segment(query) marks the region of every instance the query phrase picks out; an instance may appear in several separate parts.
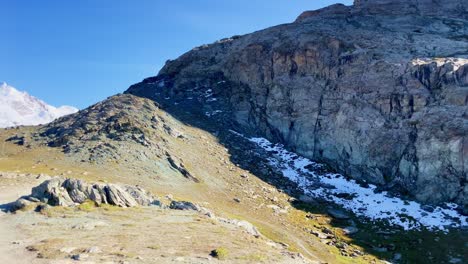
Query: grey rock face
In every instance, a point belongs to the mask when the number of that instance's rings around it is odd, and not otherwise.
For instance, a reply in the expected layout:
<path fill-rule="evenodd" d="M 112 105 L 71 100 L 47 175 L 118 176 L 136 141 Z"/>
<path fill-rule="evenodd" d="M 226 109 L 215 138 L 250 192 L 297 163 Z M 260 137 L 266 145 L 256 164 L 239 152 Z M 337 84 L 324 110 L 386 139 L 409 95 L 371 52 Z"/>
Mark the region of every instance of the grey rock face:
<path fill-rule="evenodd" d="M 154 203 L 155 201 L 151 194 L 138 187 L 125 185 L 107 184 L 89 184 L 84 181 L 75 179 L 70 179 L 54 178 L 44 182 L 38 186 L 33 188 L 30 198 L 35 198 L 43 202 L 53 206 L 73 206 L 77 204 L 81 204 L 88 200 L 94 201 L 97 205 L 104 204 L 108 204 L 123 207 L 148 206 Z"/>
<path fill-rule="evenodd" d="M 184 164 L 180 161 L 175 158 L 168 153 L 166 153 L 168 163 L 169 163 L 172 168 L 178 171 L 186 178 L 193 181 L 198 183 L 200 181 L 194 176 L 186 169 Z"/>
<path fill-rule="evenodd" d="M 354 0 L 354 6 L 356 10 L 369 14 L 391 14 L 395 15 L 408 14 L 414 14 L 428 16 L 440 16 L 459 17 L 466 18 L 468 15 L 468 2 L 464 0 Z"/>
<path fill-rule="evenodd" d="M 303 14 L 295 23 L 282 25 L 239 37 L 235 37 L 193 49 L 176 60 L 168 62 L 157 76 L 130 87 L 128 93 L 150 98 L 164 104 L 166 97 L 176 101 L 183 107 L 185 101 L 192 112 L 199 111 L 200 115 L 222 111 L 222 115 L 209 115 L 210 119 L 226 124 L 235 119 L 237 130 L 242 129 L 284 144 L 290 149 L 309 158 L 326 163 L 336 170 L 349 176 L 409 194 L 421 201 L 435 203 L 451 201 L 468 206 L 467 172 L 468 158 L 468 21 L 461 16 L 450 18 L 454 13 L 443 10 L 452 7 L 466 7 L 466 2 L 444 1 L 444 8 L 436 8 L 437 1 L 417 1 L 418 12 L 406 12 L 400 5 L 416 1 L 357 1 L 355 8 L 337 5 L 321 10 Z M 376 9 L 381 5 L 392 5 L 383 12 Z"/>

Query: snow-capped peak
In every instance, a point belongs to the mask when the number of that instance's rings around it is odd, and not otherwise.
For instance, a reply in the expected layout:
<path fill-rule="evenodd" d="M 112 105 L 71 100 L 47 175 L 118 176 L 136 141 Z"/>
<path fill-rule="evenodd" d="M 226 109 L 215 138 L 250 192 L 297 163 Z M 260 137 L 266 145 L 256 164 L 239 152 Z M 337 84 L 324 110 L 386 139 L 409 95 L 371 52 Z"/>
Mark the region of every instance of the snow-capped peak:
<path fill-rule="evenodd" d="M 28 94 L 27 92 L 19 91 L 13 87 L 4 82 L 0 83 L 0 127 L 8 127 L 22 125 L 36 125 L 49 123 L 59 117 L 77 112 L 77 108 L 69 106 L 54 107 Z"/>

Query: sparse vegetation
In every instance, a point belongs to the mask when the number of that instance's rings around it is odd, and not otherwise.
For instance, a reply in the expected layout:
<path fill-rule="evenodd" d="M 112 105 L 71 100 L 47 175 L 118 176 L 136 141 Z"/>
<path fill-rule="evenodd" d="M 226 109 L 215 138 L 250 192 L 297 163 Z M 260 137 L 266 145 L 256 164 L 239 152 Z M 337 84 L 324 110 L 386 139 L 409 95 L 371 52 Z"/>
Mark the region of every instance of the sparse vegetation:
<path fill-rule="evenodd" d="M 227 248 L 221 247 L 216 249 L 211 252 L 211 256 L 212 256 L 219 259 L 220 260 L 226 260 L 229 255 L 229 252 Z"/>
<path fill-rule="evenodd" d="M 88 212 L 92 211 L 96 209 L 96 205 L 95 202 L 91 201 L 92 200 L 88 200 L 83 203 L 77 206 L 78 210 Z"/>

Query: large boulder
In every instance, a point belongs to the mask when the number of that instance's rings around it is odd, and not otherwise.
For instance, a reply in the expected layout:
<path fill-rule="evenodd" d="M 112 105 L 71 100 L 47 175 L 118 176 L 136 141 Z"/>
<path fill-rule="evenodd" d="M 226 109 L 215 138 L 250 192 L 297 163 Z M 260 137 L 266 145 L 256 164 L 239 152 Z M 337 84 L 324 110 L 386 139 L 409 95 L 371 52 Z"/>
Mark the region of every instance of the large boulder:
<path fill-rule="evenodd" d="M 33 188 L 29 199 L 34 199 L 53 206 L 72 206 L 83 203 L 87 201 L 94 201 L 97 205 L 106 204 L 123 207 L 148 206 L 157 202 L 153 196 L 148 192 L 137 186 L 98 183 L 90 184 L 82 180 L 76 179 L 65 179 L 57 177 L 46 181 L 38 186 Z"/>

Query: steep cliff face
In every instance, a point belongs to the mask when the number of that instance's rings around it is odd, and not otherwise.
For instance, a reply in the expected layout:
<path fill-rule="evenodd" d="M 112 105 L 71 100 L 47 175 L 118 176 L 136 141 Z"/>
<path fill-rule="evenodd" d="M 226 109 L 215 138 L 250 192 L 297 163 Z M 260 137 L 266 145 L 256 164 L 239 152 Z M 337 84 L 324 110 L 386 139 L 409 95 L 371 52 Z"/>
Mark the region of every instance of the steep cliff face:
<path fill-rule="evenodd" d="M 451 0 L 439 10 L 437 1 L 355 1 L 355 7 L 336 5 L 318 11 L 304 12 L 295 23 L 282 25 L 247 35 L 224 39 L 213 44 L 196 48 L 173 61 L 168 61 L 159 74 L 131 87 L 127 92 L 153 99 L 163 104 L 170 102 L 207 116 L 220 123 L 234 121 L 237 129 L 255 133 L 284 144 L 289 148 L 305 156 L 328 164 L 333 168 L 354 178 L 371 182 L 410 194 L 422 201 L 434 203 L 452 201 L 466 206 L 468 202 L 467 172 L 468 168 L 468 25 L 466 18 L 466 4 L 462 1 Z M 418 12 L 408 12 L 400 6 L 417 2 Z M 459 13 L 445 11 L 453 5 Z"/>

